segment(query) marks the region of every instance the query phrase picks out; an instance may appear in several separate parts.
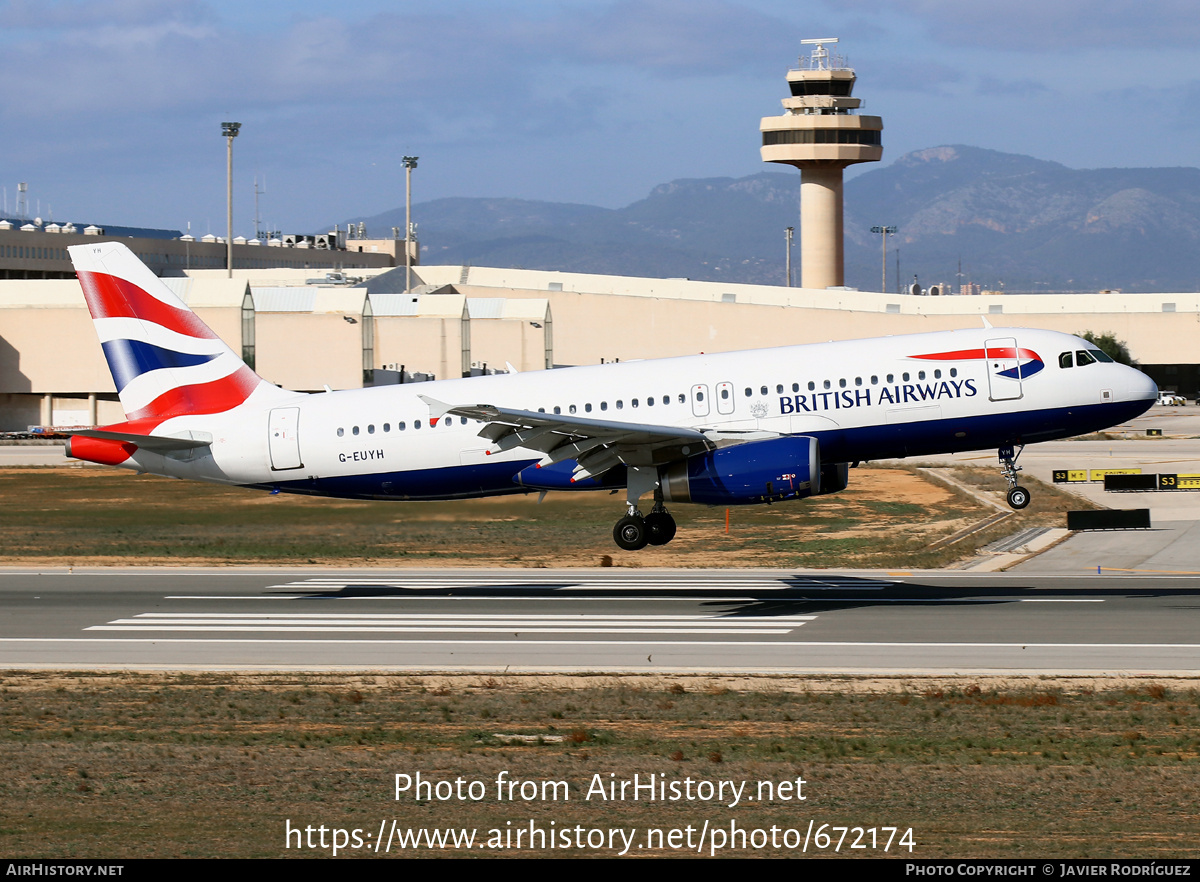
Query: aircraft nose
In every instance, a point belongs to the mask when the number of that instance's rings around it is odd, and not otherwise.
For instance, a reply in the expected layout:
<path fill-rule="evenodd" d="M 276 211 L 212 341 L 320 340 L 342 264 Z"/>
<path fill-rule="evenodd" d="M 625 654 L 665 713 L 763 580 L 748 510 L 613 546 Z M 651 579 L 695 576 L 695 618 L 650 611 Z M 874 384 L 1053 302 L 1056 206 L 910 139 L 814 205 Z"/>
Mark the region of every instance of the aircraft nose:
<path fill-rule="evenodd" d="M 1158 388 L 1155 382 L 1146 374 L 1130 367 L 1129 371 L 1128 392 L 1130 400 L 1157 400 L 1158 394 Z"/>

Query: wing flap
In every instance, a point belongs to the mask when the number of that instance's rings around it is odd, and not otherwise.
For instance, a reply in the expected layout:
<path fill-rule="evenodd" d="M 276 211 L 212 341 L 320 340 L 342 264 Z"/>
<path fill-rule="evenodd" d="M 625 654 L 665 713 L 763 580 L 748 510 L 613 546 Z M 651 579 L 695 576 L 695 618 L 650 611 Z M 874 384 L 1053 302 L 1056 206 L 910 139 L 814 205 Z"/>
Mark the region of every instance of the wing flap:
<path fill-rule="evenodd" d="M 682 427 L 591 419 L 570 415 L 528 411 L 484 404 L 468 405 L 450 405 L 422 395 L 421 399 L 429 406 L 431 415 L 456 415 L 484 423 L 479 435 L 495 444 L 495 453 L 521 448 L 543 453 L 547 465 L 574 458 L 579 462 L 578 473 L 590 477 L 598 476 L 618 465 L 662 465 L 712 448 L 716 445 L 699 431 Z"/>

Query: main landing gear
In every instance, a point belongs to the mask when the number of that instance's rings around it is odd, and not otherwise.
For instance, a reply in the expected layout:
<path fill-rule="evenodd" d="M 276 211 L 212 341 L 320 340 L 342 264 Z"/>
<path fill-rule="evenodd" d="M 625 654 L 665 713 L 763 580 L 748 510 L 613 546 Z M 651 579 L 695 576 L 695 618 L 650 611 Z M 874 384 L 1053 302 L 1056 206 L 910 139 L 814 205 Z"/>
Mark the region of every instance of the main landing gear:
<path fill-rule="evenodd" d="M 613 535 L 616 544 L 623 549 L 632 551 L 639 550 L 647 545 L 665 545 L 675 537 L 677 527 L 674 518 L 662 505 L 661 499 L 656 499 L 654 508 L 644 517 L 635 506 L 631 506 L 628 514 L 617 522 L 614 528 Z"/>
<path fill-rule="evenodd" d="M 629 467 L 627 485 L 627 514 L 616 523 L 613 532 L 614 542 L 624 550 L 636 551 L 648 545 L 666 545 L 676 536 L 676 522 L 663 505 L 663 494 L 657 478 L 657 468 Z M 653 489 L 654 505 L 649 513 L 643 517 L 637 505 L 638 499 L 648 489 Z"/>
<path fill-rule="evenodd" d="M 1015 453 L 1012 445 L 999 448 L 999 459 L 1002 465 L 1002 474 L 1009 486 L 1007 501 L 1011 508 L 1018 510 L 1025 508 L 1029 504 L 1031 497 L 1027 489 L 1017 484 L 1017 475 L 1021 468 L 1015 464 L 1024 448 L 1023 444 Z"/>

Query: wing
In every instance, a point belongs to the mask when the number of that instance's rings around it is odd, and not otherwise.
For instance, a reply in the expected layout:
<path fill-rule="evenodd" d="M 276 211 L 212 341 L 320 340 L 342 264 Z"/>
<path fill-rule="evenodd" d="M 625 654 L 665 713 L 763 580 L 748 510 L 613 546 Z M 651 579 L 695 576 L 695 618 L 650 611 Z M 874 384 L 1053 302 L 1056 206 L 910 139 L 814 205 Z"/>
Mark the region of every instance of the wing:
<path fill-rule="evenodd" d="M 714 448 L 716 444 L 699 431 L 677 427 L 587 419 L 570 415 L 550 414 L 486 405 L 451 406 L 421 394 L 420 399 L 430 407 L 431 419 L 435 421 L 447 414 L 469 418 L 486 424 L 478 434 L 494 443 L 493 452 L 502 452 L 519 447 L 538 451 L 544 454 L 542 466 L 573 459 L 578 463 L 574 473 L 574 478 L 597 477 L 618 465 L 641 466 L 663 465 Z"/>

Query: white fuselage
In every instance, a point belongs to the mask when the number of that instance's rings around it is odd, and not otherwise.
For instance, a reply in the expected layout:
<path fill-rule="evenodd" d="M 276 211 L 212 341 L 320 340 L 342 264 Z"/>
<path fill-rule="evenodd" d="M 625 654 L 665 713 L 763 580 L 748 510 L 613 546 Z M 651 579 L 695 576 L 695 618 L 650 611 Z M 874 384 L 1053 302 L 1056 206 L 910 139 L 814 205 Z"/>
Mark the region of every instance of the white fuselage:
<path fill-rule="evenodd" d="M 158 427 L 156 434 L 211 433 L 211 447 L 172 455 L 139 450 L 124 465 L 154 473 L 324 495 L 384 498 L 452 498 L 524 491 L 514 476 L 543 455 L 521 447 L 492 454 L 476 420 L 449 415 L 433 421 L 423 396 L 456 405 L 484 404 L 581 418 L 701 430 L 719 446 L 784 435 L 816 436 L 823 462 L 844 462 L 995 447 L 1066 437 L 1103 428 L 1136 416 L 1155 402 L 1157 387 L 1139 371 L 1111 362 L 1091 361 L 1064 367 L 1060 355 L 1095 349 L 1078 338 L 1055 332 L 1019 329 L 979 329 L 633 362 L 312 394 L 255 394 L 236 408 L 222 414 L 175 416 Z"/>

